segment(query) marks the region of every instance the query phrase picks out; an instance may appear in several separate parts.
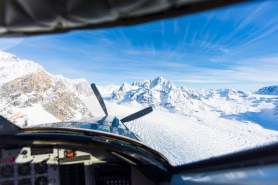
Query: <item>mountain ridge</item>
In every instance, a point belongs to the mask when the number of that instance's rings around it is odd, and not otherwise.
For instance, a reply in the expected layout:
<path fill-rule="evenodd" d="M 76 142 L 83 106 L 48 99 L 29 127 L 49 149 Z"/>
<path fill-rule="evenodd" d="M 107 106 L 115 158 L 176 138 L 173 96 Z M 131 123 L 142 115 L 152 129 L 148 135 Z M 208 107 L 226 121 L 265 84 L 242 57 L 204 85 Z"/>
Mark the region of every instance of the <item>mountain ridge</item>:
<path fill-rule="evenodd" d="M 86 107 L 80 97 L 92 97 L 93 94 L 89 84 L 85 79 L 78 79 L 74 80 L 66 78 L 61 75 L 53 75 L 49 73 L 41 66 L 35 62 L 19 58 L 14 55 L 0 51 L 0 77 L 2 77 L 0 81 L 0 94 L 2 97 L 0 100 L 0 113 L 9 117 L 20 117 L 21 126 L 28 115 L 20 114 L 20 110 L 15 111 L 12 107 L 17 107 L 18 109 L 40 105 L 43 110 L 55 117 L 49 121 L 62 121 L 85 118 L 93 116 L 91 112 Z M 136 81 L 130 84 L 124 83 L 119 86 L 112 85 L 108 87 L 99 87 L 101 94 L 104 94 L 106 100 L 119 104 L 152 106 L 158 109 L 165 109 L 171 112 L 180 113 L 184 115 L 197 115 L 201 118 L 201 113 L 204 115 L 211 111 L 215 114 L 219 114 L 219 116 L 225 116 L 228 114 L 239 114 L 245 111 L 255 112 L 260 111 L 262 108 L 271 109 L 276 116 L 277 109 L 275 102 L 271 103 L 267 103 L 258 107 L 250 106 L 261 101 L 255 94 L 245 92 L 232 89 L 206 89 L 196 90 L 181 86 L 180 88 L 172 82 L 160 76 L 150 80 Z M 266 95 L 266 90 L 260 90 L 270 88 L 264 87 L 256 92 L 264 92 Z M 10 105 L 5 108 L 5 104 Z M 27 120 L 27 122 L 32 122 L 32 120 Z M 16 118 L 11 121 L 17 121 Z M 22 115 L 20 116 L 12 116 L 14 115 Z"/>
<path fill-rule="evenodd" d="M 225 88 L 221 89 L 206 89 L 196 90 L 181 86 L 179 87 L 163 77 L 157 77 L 151 80 L 136 81 L 130 84 L 124 83 L 120 86 L 118 90 L 114 90 L 109 101 L 119 104 L 151 106 L 158 108 L 166 109 L 172 112 L 180 113 L 186 115 L 190 115 L 199 112 L 205 113 L 207 111 L 213 111 L 220 115 L 223 114 L 239 114 L 246 111 L 257 112 L 264 108 L 275 114 L 277 111 L 273 108 L 277 104 L 276 100 L 271 100 L 271 103 L 263 105 L 264 99 L 261 98 L 250 92 L 247 93 L 239 90 Z M 252 105 L 262 102 L 261 107 Z"/>
<path fill-rule="evenodd" d="M 61 76 L 48 73 L 44 68 L 35 62 L 19 58 L 14 55 L 1 51 L 0 54 L 0 97 L 1 95 L 0 104 L 0 113 L 6 117 L 22 126 L 26 126 L 39 123 L 43 121 L 67 121 L 65 120 L 88 118 L 93 116 L 91 112 L 89 111 L 80 98 L 80 96 L 92 96 L 87 80 L 70 80 Z M 40 120 L 38 117 L 35 121 L 29 118 L 34 116 L 32 112 L 36 112 L 35 107 L 40 110 L 39 112 L 48 116 L 46 120 Z M 30 109 L 29 111 L 25 109 Z"/>

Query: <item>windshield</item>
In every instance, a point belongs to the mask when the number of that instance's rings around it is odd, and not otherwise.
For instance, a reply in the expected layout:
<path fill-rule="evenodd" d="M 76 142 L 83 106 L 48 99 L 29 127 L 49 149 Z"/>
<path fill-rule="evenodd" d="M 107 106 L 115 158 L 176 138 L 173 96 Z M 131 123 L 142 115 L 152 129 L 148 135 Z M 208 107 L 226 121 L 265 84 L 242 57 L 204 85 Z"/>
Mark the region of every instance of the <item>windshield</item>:
<path fill-rule="evenodd" d="M 276 1 L 250 2 L 175 18 L 162 20 L 133 26 L 121 27 L 36 36 L 7 38 L 0 38 L 0 114 L 22 127 L 31 127 L 44 123 L 53 123 L 71 121 L 89 120 L 96 117 L 100 120 L 105 114 L 89 84 L 95 83 L 105 103 L 110 121 L 96 121 L 94 125 L 88 125 L 89 121 L 81 127 L 87 129 L 96 129 L 100 123 L 104 131 L 111 131 L 111 126 L 122 129 L 112 133 L 121 133 L 127 130 L 138 140 L 166 156 L 172 164 L 179 165 L 273 143 L 278 141 L 278 38 L 278 4 Z M 137 119 L 129 120 L 123 118 L 150 106 L 153 107 L 153 111 Z"/>

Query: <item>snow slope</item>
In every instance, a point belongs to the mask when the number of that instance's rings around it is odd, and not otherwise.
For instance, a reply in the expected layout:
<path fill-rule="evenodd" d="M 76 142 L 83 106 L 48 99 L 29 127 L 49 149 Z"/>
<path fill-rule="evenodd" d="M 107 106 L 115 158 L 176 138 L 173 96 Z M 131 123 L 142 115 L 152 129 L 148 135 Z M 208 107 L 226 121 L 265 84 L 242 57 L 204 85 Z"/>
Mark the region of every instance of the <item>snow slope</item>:
<path fill-rule="evenodd" d="M 131 106 L 140 105 L 150 105 L 158 109 L 166 110 L 174 113 L 178 113 L 187 116 L 191 116 L 198 117 L 198 119 L 204 119 L 204 117 L 209 117 L 213 115 L 219 117 L 236 120 L 240 122 L 247 121 L 260 124 L 260 125 L 270 129 L 278 130 L 277 119 L 273 114 L 273 109 L 278 103 L 278 96 L 268 95 L 261 95 L 243 92 L 231 89 L 224 89 L 214 90 L 210 89 L 198 90 L 189 89 L 184 87 L 177 87 L 171 82 L 161 77 L 157 77 L 152 80 L 147 80 L 140 82 L 135 82 L 130 85 L 126 83 L 122 84 L 118 90 L 113 92 L 111 97 L 111 101 L 120 104 L 133 105 Z"/>
<path fill-rule="evenodd" d="M 108 107 L 110 113 L 122 117 L 137 111 L 149 105 L 154 106 L 156 110 L 149 115 L 133 122 L 127 123 L 128 128 L 140 136 L 143 142 L 164 154 L 174 165 L 187 163 L 246 149 L 256 147 L 278 141 L 278 127 L 277 116 L 273 113 L 278 102 L 278 96 L 262 95 L 247 93 L 230 89 L 208 90 L 194 90 L 183 87 L 178 87 L 169 81 L 161 77 L 157 77 L 152 80 L 147 80 L 140 82 L 135 82 L 130 85 L 126 83 L 122 84 L 119 89 L 113 92 L 111 97 L 107 103 Z M 95 109 L 92 105 L 98 104 L 86 99 L 87 105 L 91 111 L 103 113 L 100 109 Z"/>
<path fill-rule="evenodd" d="M 171 113 L 166 110 L 155 109 L 153 113 L 132 122 L 126 123 L 127 126 L 130 130 L 139 135 L 143 142 L 144 143 L 165 155 L 169 159 L 171 163 L 175 165 L 187 163 L 199 160 L 221 155 L 262 145 L 273 142 L 278 141 L 278 132 L 265 129 L 258 125 L 250 122 L 239 122 L 237 121 L 219 117 L 218 115 L 212 114 L 203 115 L 203 117 L 195 116 L 188 116 L 176 113 Z M 139 105 L 132 107 L 126 104 L 116 104 L 112 102 L 106 102 L 110 115 L 117 115 L 122 118 L 143 108 L 144 107 Z M 100 108 L 95 106 L 97 103 L 95 98 L 88 97 L 83 99 L 83 100 L 91 111 L 100 113 L 97 116 L 104 116 Z"/>
<path fill-rule="evenodd" d="M 278 97 L 271 87 L 265 88 L 257 93 L 247 93 L 231 89 L 210 90 L 212 89 L 195 90 L 177 86 L 170 81 L 162 77 L 157 77 L 151 80 L 138 81 L 131 84 L 124 83 L 120 86 L 113 85 L 105 87 L 99 87 L 100 92 L 105 98 L 108 110 L 111 116 L 116 115 L 122 118 L 141 109 L 150 105 L 154 107 L 154 112 L 144 117 L 126 124 L 129 129 L 141 137 L 142 142 L 162 153 L 175 165 L 182 164 L 263 145 L 278 141 Z M 92 116 L 103 116 L 103 113 L 96 99 L 93 95 L 88 82 L 84 79 L 74 80 L 67 79 L 60 75 L 53 75 L 48 73 L 39 65 L 31 61 L 20 59 L 13 55 L 0 51 L 0 113 L 20 126 L 33 126 L 40 123 L 55 122 L 62 120 L 76 120 Z"/>
<path fill-rule="evenodd" d="M 32 61 L 21 59 L 11 54 L 1 51 L 0 52 L 0 114 L 14 122 L 20 126 L 31 126 L 37 124 L 48 122 L 54 122 L 66 120 L 87 118 L 92 116 L 92 115 L 81 101 L 79 97 L 84 96 L 92 96 L 91 90 L 87 81 L 83 79 L 75 80 L 70 80 L 60 76 L 52 75 L 47 72 L 39 65 Z"/>
<path fill-rule="evenodd" d="M 2 51 L 0 49 L 0 86 L 4 83 L 8 82 L 15 79 L 25 76 L 29 74 L 35 73 L 39 71 L 44 69 L 39 65 L 31 61 L 26 60 L 17 58 L 16 56 Z"/>

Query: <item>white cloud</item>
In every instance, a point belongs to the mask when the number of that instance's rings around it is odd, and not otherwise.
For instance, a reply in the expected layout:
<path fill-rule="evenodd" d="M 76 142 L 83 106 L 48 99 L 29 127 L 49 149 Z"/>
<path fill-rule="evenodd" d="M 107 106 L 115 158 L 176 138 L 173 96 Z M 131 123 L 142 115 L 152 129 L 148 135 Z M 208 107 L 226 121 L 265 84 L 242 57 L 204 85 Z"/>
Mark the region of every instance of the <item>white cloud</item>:
<path fill-rule="evenodd" d="M 26 39 L 22 38 L 1 38 L 0 41 L 0 50 L 4 50 L 4 51 L 12 48 L 18 45 L 24 41 Z"/>
<path fill-rule="evenodd" d="M 186 79 L 188 80 L 184 79 L 186 80 L 177 80 L 178 82 L 189 83 L 203 84 L 207 83 L 211 84 L 212 83 L 217 83 L 215 84 L 220 83 L 231 83 L 236 81 L 221 80 L 209 79 Z"/>

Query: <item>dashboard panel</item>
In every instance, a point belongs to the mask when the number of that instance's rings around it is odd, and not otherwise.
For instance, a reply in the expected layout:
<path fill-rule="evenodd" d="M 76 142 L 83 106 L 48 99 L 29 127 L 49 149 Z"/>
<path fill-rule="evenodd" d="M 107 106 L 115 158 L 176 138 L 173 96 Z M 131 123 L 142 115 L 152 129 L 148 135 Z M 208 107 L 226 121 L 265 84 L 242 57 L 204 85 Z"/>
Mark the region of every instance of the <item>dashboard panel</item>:
<path fill-rule="evenodd" d="M 0 185 L 93 185 L 95 184 L 100 185 L 104 184 L 121 185 L 139 184 L 140 181 L 149 184 L 153 184 L 136 169 L 128 164 L 121 161 L 111 162 L 105 161 L 93 156 L 92 154 L 86 152 L 62 148 L 58 148 L 50 146 L 44 146 L 42 147 L 28 147 L 5 149 L 0 149 Z M 137 179 L 136 181 L 132 182 L 132 179 Z M 141 176 L 140 179 L 138 182 L 138 176 Z"/>

